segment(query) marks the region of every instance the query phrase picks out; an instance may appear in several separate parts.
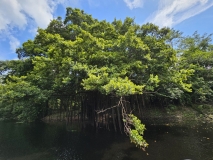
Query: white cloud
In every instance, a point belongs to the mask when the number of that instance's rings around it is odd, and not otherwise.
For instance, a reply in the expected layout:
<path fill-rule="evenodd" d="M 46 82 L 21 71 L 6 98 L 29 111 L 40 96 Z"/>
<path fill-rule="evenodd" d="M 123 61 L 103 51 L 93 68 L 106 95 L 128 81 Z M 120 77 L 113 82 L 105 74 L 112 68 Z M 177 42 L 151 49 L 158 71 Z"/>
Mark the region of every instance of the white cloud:
<path fill-rule="evenodd" d="M 54 7 L 54 6 L 50 4 L 52 3 L 48 3 L 48 1 L 34 0 L 23 0 L 19 1 L 20 5 L 21 5 L 23 14 L 25 14 L 26 20 L 29 16 L 29 18 L 33 19 L 36 25 L 42 28 L 46 27 L 50 21 L 52 18 L 53 20 L 53 15 L 52 15 Z"/>
<path fill-rule="evenodd" d="M 19 40 L 15 37 L 14 30 L 15 29 L 17 33 L 17 31 L 26 29 L 26 27 L 30 28 L 31 31 L 38 27 L 45 28 L 53 18 L 53 14 L 58 4 L 60 4 L 65 5 L 66 1 L 67 0 L 0 0 L 0 37 L 3 37 L 3 39 L 8 39 L 9 41 L 10 47 L 12 51 L 14 51 L 16 47 L 20 45 L 20 44 Z M 70 0 L 73 1 L 77 1 L 75 0 Z"/>
<path fill-rule="evenodd" d="M 57 4 L 62 3 L 64 3 L 64 0 L 1 0 L 0 3 L 0 19 L 1 21 L 0 26 L 0 30 L 4 30 L 9 28 L 7 27 L 17 27 L 21 28 L 25 27 L 28 23 L 30 19 L 34 21 L 36 25 L 42 28 L 47 26 L 51 19 L 53 19 L 53 12 Z"/>
<path fill-rule="evenodd" d="M 9 38 L 9 42 L 11 51 L 15 52 L 16 51 L 16 47 L 17 49 L 20 45 L 20 41 L 16 38 L 14 36 L 10 35 Z"/>
<path fill-rule="evenodd" d="M 0 56 L 1 54 L 0 59 L 1 59 L 5 60 L 9 58 L 7 57 L 13 57 L 14 60 L 14 57 L 18 57 L 13 53 L 15 53 L 17 48 L 20 47 L 21 42 L 14 36 L 13 37 L 14 32 L 10 32 L 7 30 L 5 30 L 3 34 L 0 34 L 0 42 L 4 42 L 0 44 Z M 9 48 L 7 48 L 11 50 L 10 51 L 6 53 L 5 51 L 6 51 L 4 46 L 7 42 L 9 44 Z"/>
<path fill-rule="evenodd" d="M 143 6 L 143 0 L 124 0 L 124 1 L 129 8 L 131 9 L 138 8 L 142 8 Z"/>
<path fill-rule="evenodd" d="M 204 11 L 213 6 L 213 1 L 211 0 L 160 0 L 159 3 L 158 10 L 151 16 L 146 20 L 160 26 L 161 27 L 166 26 L 171 27 L 183 21 L 200 13 Z"/>
<path fill-rule="evenodd" d="M 20 12 L 22 7 L 21 6 L 18 2 L 17 0 L 1 0 L 0 3 L 0 22 L 1 20 L 0 26 L 0 30 L 4 30 L 7 29 L 8 25 L 12 26 L 16 26 L 20 28 L 21 28 L 28 23 L 27 22 L 26 18 L 24 14 Z"/>

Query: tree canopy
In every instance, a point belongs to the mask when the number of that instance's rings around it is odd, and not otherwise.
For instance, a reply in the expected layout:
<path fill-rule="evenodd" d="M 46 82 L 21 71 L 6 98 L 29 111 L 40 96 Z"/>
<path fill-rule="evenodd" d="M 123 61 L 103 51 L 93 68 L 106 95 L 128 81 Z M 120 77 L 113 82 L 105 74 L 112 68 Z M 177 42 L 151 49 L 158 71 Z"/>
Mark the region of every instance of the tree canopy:
<path fill-rule="evenodd" d="M 213 46 L 211 43 L 211 35 L 206 34 L 202 36 L 196 32 L 191 36 L 183 37 L 181 32 L 166 27 L 162 28 L 150 23 L 139 25 L 134 22 L 134 19 L 128 17 L 123 21 L 115 19 L 113 22 L 102 21 L 98 20 L 78 9 L 67 8 L 66 16 L 64 20 L 60 17 L 51 21 L 46 29 L 39 28 L 34 39 L 26 41 L 16 52 L 19 60 L 4 61 L 0 61 L 0 95 L 0 117 L 5 118 L 11 118 L 26 121 L 33 121 L 46 115 L 47 111 L 53 104 L 54 99 L 63 100 L 60 97 L 68 96 L 67 106 L 76 107 L 76 104 L 81 104 L 76 100 L 76 96 L 86 100 L 93 94 L 97 94 L 103 97 L 134 97 L 142 94 L 141 103 L 145 104 L 166 105 L 171 102 L 188 104 L 193 103 L 211 101 L 213 93 L 213 73 Z M 131 115 L 132 120 L 131 123 L 139 123 L 137 119 Z M 137 134 L 143 132 L 141 129 Z M 131 141 L 135 141 L 133 137 Z"/>

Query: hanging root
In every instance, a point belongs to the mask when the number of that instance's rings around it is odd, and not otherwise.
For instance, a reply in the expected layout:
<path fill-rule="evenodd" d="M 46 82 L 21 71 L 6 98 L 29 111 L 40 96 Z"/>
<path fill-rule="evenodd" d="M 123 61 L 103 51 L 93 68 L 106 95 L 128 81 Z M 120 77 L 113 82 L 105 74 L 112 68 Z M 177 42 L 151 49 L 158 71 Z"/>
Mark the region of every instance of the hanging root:
<path fill-rule="evenodd" d="M 142 124 L 140 120 L 137 117 L 130 113 L 131 114 L 127 114 L 126 111 L 124 104 L 127 101 L 124 101 L 122 97 L 121 97 L 117 105 L 111 107 L 103 110 L 95 111 L 98 113 L 96 114 L 102 113 L 110 109 L 116 108 L 117 107 L 121 107 L 122 113 L 122 118 L 124 126 L 124 131 L 126 135 L 130 137 L 130 140 L 132 144 L 133 142 L 136 146 L 145 151 L 146 150 L 144 149 L 148 147 L 148 143 L 145 141 L 143 137 L 144 131 L 146 129 L 144 124 Z M 132 129 L 133 128 L 135 129 Z"/>

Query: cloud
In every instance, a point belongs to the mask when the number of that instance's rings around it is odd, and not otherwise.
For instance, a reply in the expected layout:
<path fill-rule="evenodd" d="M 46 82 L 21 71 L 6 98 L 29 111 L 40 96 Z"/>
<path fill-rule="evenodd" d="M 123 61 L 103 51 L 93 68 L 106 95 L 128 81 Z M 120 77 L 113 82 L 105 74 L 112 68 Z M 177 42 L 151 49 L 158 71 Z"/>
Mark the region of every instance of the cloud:
<path fill-rule="evenodd" d="M 21 42 L 14 36 L 13 37 L 14 32 L 10 32 L 6 30 L 5 29 L 4 35 L 2 34 L 0 34 L 0 42 L 3 42 L 0 45 L 0 59 L 5 60 L 9 58 L 9 57 L 13 59 L 18 56 L 17 55 L 13 53 L 15 53 L 17 48 L 20 47 Z M 7 51 L 6 53 L 6 50 L 10 50 L 9 52 Z M 9 44 L 9 48 L 8 46 Z"/>
<path fill-rule="evenodd" d="M 9 28 L 7 27 L 14 28 L 12 27 L 24 28 L 28 24 L 30 20 L 33 20 L 37 26 L 43 28 L 47 26 L 51 19 L 53 19 L 53 14 L 54 10 L 58 4 L 66 2 L 63 0 L 15 0 L 1 0 L 0 3 L 0 19 L 1 21 L 0 26 L 0 30 L 4 30 Z"/>
<path fill-rule="evenodd" d="M 124 0 L 124 1 L 126 4 L 131 10 L 135 8 L 142 8 L 143 6 L 143 0 Z"/>
<path fill-rule="evenodd" d="M 13 52 L 14 51 L 16 47 L 20 45 L 20 44 L 19 40 L 15 37 L 14 31 L 16 33 L 21 30 L 25 30 L 27 28 L 31 30 L 31 31 L 35 30 L 33 29 L 38 27 L 42 28 L 45 28 L 53 18 L 53 14 L 58 4 L 60 4 L 64 5 L 66 1 L 67 0 L 0 0 L 0 37 L 3 37 L 4 40 L 7 39 L 9 40 L 10 48 Z"/>
<path fill-rule="evenodd" d="M 198 14 L 199 14 L 204 11 L 213 6 L 213 1 L 211 0 L 160 0 L 159 3 L 158 10 L 146 20 L 150 22 L 160 26 L 161 27 L 165 26 L 170 27 L 171 27 L 181 22 Z"/>
<path fill-rule="evenodd" d="M 10 35 L 9 38 L 10 49 L 14 52 L 16 51 L 16 48 L 20 46 L 20 41 L 16 38 L 14 36 Z"/>
<path fill-rule="evenodd" d="M 8 25 L 12 26 L 16 26 L 20 28 L 21 28 L 28 23 L 27 22 L 26 18 L 24 14 L 20 12 L 21 10 L 21 6 L 18 2 L 17 0 L 1 0 L 0 3 L 0 22 L 1 20 L 0 26 L 0 30 L 4 30 L 7 29 Z"/>
<path fill-rule="evenodd" d="M 98 0 L 87 0 L 90 7 L 98 7 L 100 5 L 100 1 Z"/>

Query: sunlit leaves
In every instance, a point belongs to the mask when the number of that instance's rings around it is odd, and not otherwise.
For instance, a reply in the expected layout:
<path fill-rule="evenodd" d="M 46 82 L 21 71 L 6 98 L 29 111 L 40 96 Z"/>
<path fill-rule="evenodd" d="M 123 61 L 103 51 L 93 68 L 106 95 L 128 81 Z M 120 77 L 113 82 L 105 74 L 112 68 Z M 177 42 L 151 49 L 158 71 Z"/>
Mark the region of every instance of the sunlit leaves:
<path fill-rule="evenodd" d="M 213 83 L 212 85 L 213 71 L 212 67 L 213 65 L 213 57 L 212 46 L 211 42 L 212 42 L 211 35 L 203 34 L 205 35 L 200 35 L 196 32 L 191 36 L 186 37 L 182 39 L 181 39 L 179 47 L 182 54 L 180 58 L 181 58 L 180 64 L 185 68 L 193 69 L 194 70 L 194 74 L 190 78 L 192 86 L 191 85 L 192 91 L 191 97 L 194 102 L 197 102 L 212 101 L 212 97 L 213 89 L 212 91 Z"/>
<path fill-rule="evenodd" d="M 144 87 L 143 85 L 136 85 L 127 78 L 128 77 L 123 78 L 117 77 L 119 78 L 114 78 L 110 79 L 109 83 L 103 86 L 103 88 L 107 94 L 114 93 L 116 95 L 120 96 L 124 96 L 136 94 L 142 94 L 142 91 Z"/>
<path fill-rule="evenodd" d="M 144 132 L 146 128 L 145 129 L 145 125 L 141 123 L 141 122 L 137 117 L 132 114 L 129 114 L 129 117 L 131 122 L 134 127 L 134 129 L 131 129 L 130 132 L 130 140 L 133 144 L 134 142 L 136 146 L 142 149 L 146 149 L 144 148 L 148 147 L 148 143 L 143 139 Z"/>
<path fill-rule="evenodd" d="M 202 67 L 195 64 L 191 67 L 185 67 L 186 65 L 181 64 L 176 56 L 176 52 L 169 43 L 180 34 L 169 28 L 160 28 L 153 24 L 145 24 L 141 26 L 134 23 L 134 19 L 127 17 L 123 22 L 115 19 L 112 23 L 98 20 L 78 9 L 67 8 L 66 16 L 64 21 L 60 17 L 50 22 L 47 29 L 38 29 L 38 32 L 34 40 L 30 40 L 24 43 L 21 48 L 17 49 L 17 54 L 21 60 L 17 61 L 12 61 L 5 66 L 9 73 L 19 78 L 25 76 L 25 78 L 22 83 L 27 83 L 24 87 L 31 84 L 31 89 L 37 93 L 33 94 L 42 97 L 42 93 L 36 91 L 43 90 L 59 95 L 68 95 L 83 91 L 95 91 L 106 95 L 125 96 L 154 92 L 164 96 L 176 99 L 182 95 L 183 91 L 190 92 L 191 88 L 190 76 L 192 76 L 194 70 Z M 197 58 L 201 51 L 194 52 L 193 61 L 198 61 L 208 69 L 211 60 L 208 62 L 210 55 Z M 8 81 L 4 85 L 9 87 L 15 85 L 14 80 L 8 76 L 4 79 Z M 16 90 L 11 96 L 20 92 L 20 96 L 24 96 L 25 90 L 21 92 L 15 86 Z M 186 52 L 181 60 L 190 62 Z M 199 93 L 205 89 L 198 89 Z M 13 91 L 11 87 L 7 89 Z M 209 79 L 212 77 L 209 73 Z M 202 84 L 200 80 L 198 84 Z M 5 71 L 5 68 L 0 69 Z"/>
<path fill-rule="evenodd" d="M 150 78 L 148 80 L 146 84 L 146 90 L 150 91 L 154 91 L 155 88 L 159 86 L 159 84 L 158 84 L 160 81 L 157 75 L 155 76 L 152 74 L 150 74 Z"/>

